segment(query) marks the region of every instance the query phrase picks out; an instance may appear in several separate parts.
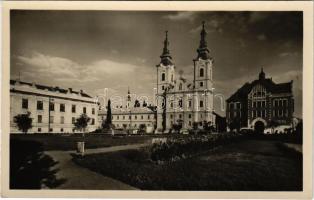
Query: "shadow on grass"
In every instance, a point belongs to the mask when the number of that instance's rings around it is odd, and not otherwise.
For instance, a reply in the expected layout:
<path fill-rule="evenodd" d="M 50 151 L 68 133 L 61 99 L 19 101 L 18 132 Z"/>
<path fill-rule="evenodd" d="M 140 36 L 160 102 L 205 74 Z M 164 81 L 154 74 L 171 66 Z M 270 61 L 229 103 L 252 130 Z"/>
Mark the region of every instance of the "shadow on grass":
<path fill-rule="evenodd" d="M 54 161 L 51 157 L 43 153 L 43 148 L 41 143 L 33 141 L 23 141 L 15 139 L 11 139 L 10 142 L 10 189 L 33 189 L 50 188 L 54 188 L 62 184 L 67 180 L 63 179 L 57 179 L 55 175 L 59 169 L 52 169 L 58 162 Z"/>

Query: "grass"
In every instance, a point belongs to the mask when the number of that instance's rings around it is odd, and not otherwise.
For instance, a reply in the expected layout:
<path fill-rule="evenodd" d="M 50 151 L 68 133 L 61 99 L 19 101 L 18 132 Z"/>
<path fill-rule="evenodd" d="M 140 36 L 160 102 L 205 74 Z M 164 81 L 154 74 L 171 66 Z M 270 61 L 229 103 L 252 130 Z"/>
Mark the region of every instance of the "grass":
<path fill-rule="evenodd" d="M 42 145 L 44 150 L 76 150 L 76 143 L 83 140 L 82 135 L 76 134 L 65 136 L 57 134 L 25 134 L 11 134 L 10 137 L 12 139 L 17 139 L 21 141 L 33 141 L 38 142 Z M 106 147 L 124 145 L 129 144 L 133 144 L 149 142 L 152 136 L 127 136 L 129 137 L 117 136 L 106 135 L 96 134 L 85 134 L 85 148 L 93 148 Z"/>
<path fill-rule="evenodd" d="M 88 155 L 82 159 L 78 158 L 73 159 L 77 164 L 107 176 L 121 181 L 143 190 L 182 190 L 213 191 L 225 191 L 229 190 L 236 191 L 298 191 L 302 190 L 302 155 L 285 150 L 278 145 L 278 142 L 253 140 L 245 140 L 240 142 L 219 147 L 195 157 L 159 165 L 151 161 L 149 152 L 144 149 L 138 150 L 132 150 L 100 154 Z"/>

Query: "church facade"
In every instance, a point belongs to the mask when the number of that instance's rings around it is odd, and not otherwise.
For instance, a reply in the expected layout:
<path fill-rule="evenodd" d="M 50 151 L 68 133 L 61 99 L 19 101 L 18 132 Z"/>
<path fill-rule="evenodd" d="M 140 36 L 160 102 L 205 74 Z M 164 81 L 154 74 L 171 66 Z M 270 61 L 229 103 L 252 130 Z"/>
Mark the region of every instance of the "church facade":
<path fill-rule="evenodd" d="M 257 126 L 266 127 L 277 125 L 290 125 L 293 123 L 294 101 L 292 90 L 293 85 L 293 81 L 288 82 L 284 83 L 274 83 L 271 78 L 266 78 L 262 68 L 258 78 L 258 79 L 250 83 L 246 83 L 232 95 L 227 101 L 227 105 L 226 116 L 229 127 L 232 122 L 237 121 L 240 127 L 247 127 L 251 128 L 256 129 Z"/>
<path fill-rule="evenodd" d="M 207 46 L 205 25 L 204 21 L 201 32 L 201 37 L 199 46 L 197 50 L 197 56 L 194 60 L 193 58 L 194 68 L 193 80 L 189 81 L 181 75 L 178 76 L 176 72 L 177 67 L 175 65 L 169 50 L 169 44 L 167 31 L 160 62 L 157 66 L 156 64 L 157 72 L 157 93 L 156 97 L 157 113 L 157 132 L 167 132 L 172 129 L 174 125 L 182 125 L 182 129 L 191 129 L 196 126 L 201 129 L 205 123 L 215 126 L 215 116 L 213 112 L 213 59 L 210 55 L 210 52 Z"/>

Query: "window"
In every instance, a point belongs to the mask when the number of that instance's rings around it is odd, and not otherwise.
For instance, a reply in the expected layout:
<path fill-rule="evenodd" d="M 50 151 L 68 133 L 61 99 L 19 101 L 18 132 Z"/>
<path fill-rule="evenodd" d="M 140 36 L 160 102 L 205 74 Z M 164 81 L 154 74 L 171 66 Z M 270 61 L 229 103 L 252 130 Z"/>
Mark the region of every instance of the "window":
<path fill-rule="evenodd" d="M 135 119 L 137 119 L 137 116 L 135 114 Z"/>
<path fill-rule="evenodd" d="M 189 121 L 189 126 L 191 126 L 191 121 Z"/>
<path fill-rule="evenodd" d="M 201 68 L 200 71 L 200 77 L 203 77 L 204 75 L 204 68 Z"/>
<path fill-rule="evenodd" d="M 24 109 L 28 109 L 28 99 L 22 99 L 22 108 Z"/>
<path fill-rule="evenodd" d="M 182 90 L 182 83 L 180 83 L 179 86 L 179 90 Z"/>
<path fill-rule="evenodd" d="M 181 109 L 183 105 L 182 100 L 181 98 L 178 103 L 179 103 L 179 106 Z"/>
<path fill-rule="evenodd" d="M 203 105 L 203 101 L 200 101 L 200 106 L 202 109 Z"/>
<path fill-rule="evenodd" d="M 257 112 L 257 117 L 261 117 L 261 111 L 259 109 Z"/>
<path fill-rule="evenodd" d="M 129 120 L 131 120 L 131 116 L 129 116 Z"/>
<path fill-rule="evenodd" d="M 203 82 L 201 82 L 199 83 L 200 87 L 203 87 Z"/>
<path fill-rule="evenodd" d="M 142 114 L 141 119 L 143 119 L 143 115 Z M 149 114 L 148 117 L 149 119 Z"/>
<path fill-rule="evenodd" d="M 72 124 L 75 124 L 75 117 L 72 117 Z"/>
<path fill-rule="evenodd" d="M 123 119 L 124 121 L 125 117 L 123 114 Z"/>
<path fill-rule="evenodd" d="M 65 112 L 65 104 L 60 104 L 60 112 Z"/>
<path fill-rule="evenodd" d="M 259 100 L 257 103 L 257 107 L 260 108 L 261 106 L 261 102 Z"/>
<path fill-rule="evenodd" d="M 173 81 L 173 73 L 171 76 L 171 81 Z"/>
<path fill-rule="evenodd" d="M 42 123 L 42 115 L 38 115 L 37 120 L 38 123 Z"/>
<path fill-rule="evenodd" d="M 61 116 L 60 121 L 61 124 L 64 124 L 64 116 Z"/>
<path fill-rule="evenodd" d="M 278 101 L 276 100 L 274 100 L 275 104 L 275 107 L 279 106 L 278 105 Z"/>
<path fill-rule="evenodd" d="M 150 119 L 150 115 L 149 114 L 147 118 Z"/>
<path fill-rule="evenodd" d="M 92 114 L 95 114 L 95 108 L 92 108 Z"/>
<path fill-rule="evenodd" d="M 279 107 L 283 106 L 282 105 L 282 100 L 279 100 Z"/>
<path fill-rule="evenodd" d="M 193 117 L 191 116 L 193 115 L 189 114 L 189 118 Z"/>
<path fill-rule="evenodd" d="M 43 101 L 37 101 L 37 110 L 43 110 Z"/>
<path fill-rule="evenodd" d="M 55 110 L 54 107 L 54 103 L 50 102 L 49 105 L 49 107 L 50 111 L 54 111 Z"/>
<path fill-rule="evenodd" d="M 179 116 L 180 120 L 182 117 L 182 115 L 180 113 Z"/>
<path fill-rule="evenodd" d="M 50 116 L 49 118 L 49 122 L 52 123 L 54 123 L 54 116 Z"/>
<path fill-rule="evenodd" d="M 83 107 L 83 113 L 86 114 L 86 107 Z"/>
<path fill-rule="evenodd" d="M 53 128 L 51 128 L 50 127 L 49 132 L 53 132 Z"/>
<path fill-rule="evenodd" d="M 95 125 L 95 120 L 96 119 L 92 118 L 91 125 Z"/>
<path fill-rule="evenodd" d="M 170 116 L 171 120 L 173 117 L 172 113 Z"/>
<path fill-rule="evenodd" d="M 65 130 L 62 128 L 59 130 L 62 132 Z"/>
<path fill-rule="evenodd" d="M 41 128 L 38 128 L 38 132 L 41 132 Z"/>
<path fill-rule="evenodd" d="M 72 113 L 76 113 L 76 105 L 72 105 Z"/>
<path fill-rule="evenodd" d="M 189 100 L 188 107 L 191 108 L 192 106 L 192 102 L 193 101 Z"/>
<path fill-rule="evenodd" d="M 161 81 L 165 81 L 165 73 L 162 73 L 161 80 Z"/>
<path fill-rule="evenodd" d="M 171 102 L 170 105 L 171 108 L 173 108 L 173 102 Z"/>

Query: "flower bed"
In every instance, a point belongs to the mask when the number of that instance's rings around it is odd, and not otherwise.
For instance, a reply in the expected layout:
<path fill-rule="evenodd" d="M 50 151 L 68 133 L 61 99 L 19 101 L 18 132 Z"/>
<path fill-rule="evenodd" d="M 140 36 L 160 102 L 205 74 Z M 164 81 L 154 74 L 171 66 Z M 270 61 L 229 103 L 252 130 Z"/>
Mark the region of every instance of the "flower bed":
<path fill-rule="evenodd" d="M 160 140 L 160 142 L 154 142 L 149 148 L 150 155 L 152 160 L 159 163 L 179 160 L 183 158 L 189 157 L 202 152 L 207 151 L 217 146 L 229 143 L 239 139 L 240 135 L 228 133 L 224 134 L 210 135 L 191 135 L 183 137 L 173 138 L 168 138 L 165 140 Z"/>

